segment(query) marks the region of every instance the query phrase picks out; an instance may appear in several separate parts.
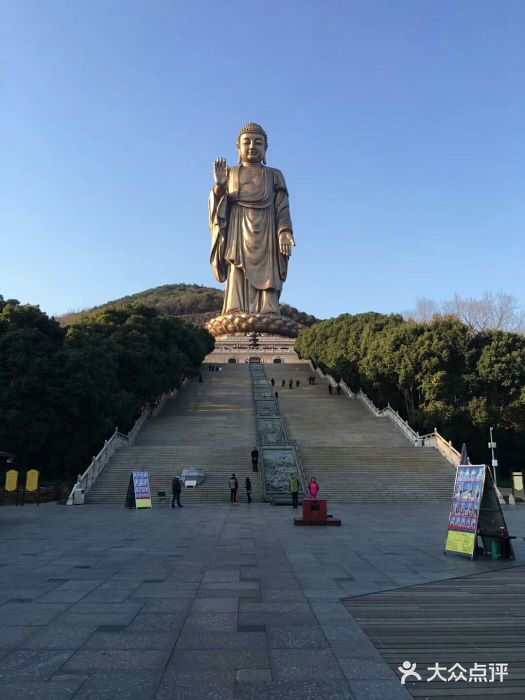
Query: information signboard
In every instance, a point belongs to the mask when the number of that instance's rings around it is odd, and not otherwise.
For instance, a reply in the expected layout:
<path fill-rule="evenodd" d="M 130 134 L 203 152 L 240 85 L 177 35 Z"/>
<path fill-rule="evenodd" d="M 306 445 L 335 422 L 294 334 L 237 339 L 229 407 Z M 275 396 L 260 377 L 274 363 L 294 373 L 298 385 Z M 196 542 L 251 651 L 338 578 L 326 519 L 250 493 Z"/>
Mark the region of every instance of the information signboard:
<path fill-rule="evenodd" d="M 478 523 L 486 476 L 486 465 L 462 465 L 457 468 L 452 504 L 449 515 L 448 530 L 445 548 L 445 552 L 452 552 L 468 556 L 472 558 L 475 552 Z"/>
<path fill-rule="evenodd" d="M 135 505 L 136 508 L 151 508 L 152 504 L 149 483 L 148 471 L 133 471 L 132 474 Z"/>

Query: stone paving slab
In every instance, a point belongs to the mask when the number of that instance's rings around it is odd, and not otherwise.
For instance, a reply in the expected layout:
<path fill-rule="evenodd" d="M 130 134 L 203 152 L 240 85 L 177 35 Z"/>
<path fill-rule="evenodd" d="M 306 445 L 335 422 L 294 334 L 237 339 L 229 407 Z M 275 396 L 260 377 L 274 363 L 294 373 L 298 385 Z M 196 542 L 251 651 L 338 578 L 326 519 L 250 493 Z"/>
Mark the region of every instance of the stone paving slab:
<path fill-rule="evenodd" d="M 2 679 L 2 700 L 68 700 L 74 696 L 78 698 L 82 696 L 77 692 L 88 679 L 88 675 L 78 675 L 62 674 L 48 681 L 29 681 L 25 679 L 17 678 L 13 680 Z"/>
<path fill-rule="evenodd" d="M 169 509 L 134 511 L 102 506 L 66 507 L 51 505 L 0 508 L 0 698 L 4 699 L 161 700 L 222 700 L 319 700 L 399 700 L 410 697 L 364 632 L 339 601 L 344 598 L 501 569 L 525 562 L 525 508 L 505 509 L 510 531 L 515 535 L 516 563 L 469 560 L 443 556 L 448 504 L 337 504 L 331 510 L 344 521 L 340 529 L 293 528 L 293 509 L 262 504 L 227 504 L 189 507 L 175 514 Z"/>
<path fill-rule="evenodd" d="M 90 673 L 79 690 L 74 696 L 75 700 L 154 700 L 163 672 L 142 670 L 138 672 L 129 669 L 125 671 L 97 672 Z"/>
<path fill-rule="evenodd" d="M 89 623 L 87 618 L 85 626 L 77 626 L 67 627 L 56 625 L 52 623 L 48 625 L 38 629 L 38 632 L 21 642 L 18 647 L 20 649 L 35 649 L 52 650 L 77 649 L 81 647 L 91 636 L 97 630 L 97 626 Z"/>
<path fill-rule="evenodd" d="M 112 669 L 124 671 L 129 670 L 163 670 L 169 658 L 170 652 L 169 650 L 107 648 L 101 649 L 81 649 L 75 652 L 63 667 L 65 671 L 92 670 L 108 670 Z"/>

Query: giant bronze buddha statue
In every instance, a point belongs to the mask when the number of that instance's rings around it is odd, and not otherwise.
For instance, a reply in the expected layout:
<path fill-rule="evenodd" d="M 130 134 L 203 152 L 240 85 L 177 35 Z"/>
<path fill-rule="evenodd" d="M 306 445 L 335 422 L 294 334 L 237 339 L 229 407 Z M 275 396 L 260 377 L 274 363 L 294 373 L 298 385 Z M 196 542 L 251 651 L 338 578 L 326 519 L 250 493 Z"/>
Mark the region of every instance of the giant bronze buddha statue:
<path fill-rule="evenodd" d="M 226 284 L 222 314 L 208 323 L 208 328 L 214 336 L 229 334 L 268 333 L 295 337 L 297 333 L 297 324 L 280 316 L 279 299 L 287 274 L 288 262 L 294 242 L 286 183 L 280 170 L 266 166 L 267 136 L 263 128 L 256 123 L 250 123 L 241 129 L 237 142 L 239 165 L 228 167 L 224 158 L 217 159 L 214 164 L 214 186 L 209 199 L 210 228 L 212 235 L 211 264 L 217 280 Z"/>

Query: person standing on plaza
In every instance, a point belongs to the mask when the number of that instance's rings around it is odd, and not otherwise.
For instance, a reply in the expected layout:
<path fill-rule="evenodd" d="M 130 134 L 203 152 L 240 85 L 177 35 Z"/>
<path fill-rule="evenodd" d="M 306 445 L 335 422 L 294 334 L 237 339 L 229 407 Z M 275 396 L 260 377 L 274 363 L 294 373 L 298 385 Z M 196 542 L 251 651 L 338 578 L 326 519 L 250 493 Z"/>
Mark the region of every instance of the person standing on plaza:
<path fill-rule="evenodd" d="M 273 388 L 275 385 L 275 381 L 273 377 L 271 380 L 271 384 Z"/>
<path fill-rule="evenodd" d="M 278 391 L 275 391 L 275 399 L 278 399 L 279 397 Z"/>
<path fill-rule="evenodd" d="M 230 479 L 229 478 L 230 496 L 230 500 L 232 503 L 236 503 L 237 497 L 238 485 L 238 481 L 234 472 L 232 475 Z"/>
<path fill-rule="evenodd" d="M 181 483 L 179 477 L 175 476 L 172 481 L 172 503 L 170 507 L 175 508 L 175 501 L 179 508 L 183 507 L 180 502 L 181 488 Z"/>
<path fill-rule="evenodd" d="M 251 504 L 251 498 L 252 488 L 251 481 L 249 477 L 246 477 L 245 482 L 245 487 L 247 498 L 247 502 Z"/>
<path fill-rule="evenodd" d="M 258 467 L 259 453 L 258 449 L 254 448 L 251 453 L 252 467 L 253 472 L 257 472 Z"/>
<path fill-rule="evenodd" d="M 319 486 L 317 482 L 315 477 L 312 477 L 308 487 L 309 492 L 312 499 L 317 499 L 317 495 L 319 490 Z"/>
<path fill-rule="evenodd" d="M 298 506 L 299 481 L 297 474 L 296 474 L 292 473 L 289 478 L 290 490 L 292 498 L 292 505 L 295 510 Z"/>

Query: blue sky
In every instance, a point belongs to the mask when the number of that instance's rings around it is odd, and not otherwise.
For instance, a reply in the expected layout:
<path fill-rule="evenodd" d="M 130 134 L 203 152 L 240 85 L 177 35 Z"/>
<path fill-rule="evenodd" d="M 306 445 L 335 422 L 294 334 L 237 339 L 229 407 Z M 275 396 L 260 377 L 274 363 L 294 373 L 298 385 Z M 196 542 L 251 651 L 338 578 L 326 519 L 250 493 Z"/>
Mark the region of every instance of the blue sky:
<path fill-rule="evenodd" d="M 0 149 L 0 294 L 39 305 L 51 315 L 92 305 L 162 284 L 188 282 L 216 286 L 209 263 L 207 207 L 214 157 L 223 156 L 236 163 L 236 132 L 248 120 L 262 123 L 269 135 L 268 163 L 284 171 L 290 193 L 296 242 L 283 300 L 319 317 L 372 310 L 387 312 L 412 308 L 417 297 L 481 296 L 483 290 L 505 289 L 525 304 L 524 245 L 525 155 L 525 4 L 520 0 L 340 0 L 262 3 L 159 0 L 21 0 L 2 4 L 0 16 Z"/>

